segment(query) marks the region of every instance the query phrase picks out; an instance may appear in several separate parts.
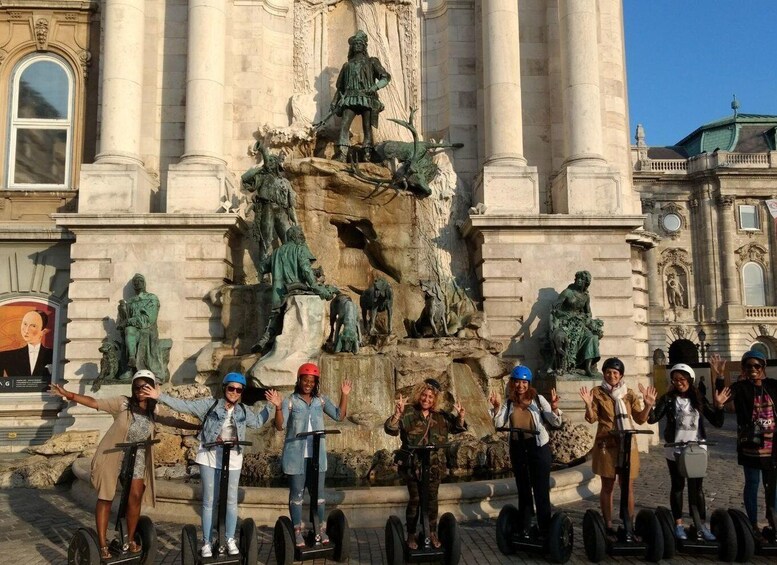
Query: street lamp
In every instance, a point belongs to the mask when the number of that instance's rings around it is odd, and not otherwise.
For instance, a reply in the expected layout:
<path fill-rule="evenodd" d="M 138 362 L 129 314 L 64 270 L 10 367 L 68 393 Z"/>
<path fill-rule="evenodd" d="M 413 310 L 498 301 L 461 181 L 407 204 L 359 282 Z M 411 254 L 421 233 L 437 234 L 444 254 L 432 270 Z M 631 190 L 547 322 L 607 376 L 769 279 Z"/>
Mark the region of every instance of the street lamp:
<path fill-rule="evenodd" d="M 699 344 L 696 345 L 698 351 L 700 356 L 700 359 L 702 363 L 706 362 L 707 353 L 710 346 L 706 341 L 707 336 L 705 331 L 702 329 L 700 329 L 697 334 L 699 339 Z"/>

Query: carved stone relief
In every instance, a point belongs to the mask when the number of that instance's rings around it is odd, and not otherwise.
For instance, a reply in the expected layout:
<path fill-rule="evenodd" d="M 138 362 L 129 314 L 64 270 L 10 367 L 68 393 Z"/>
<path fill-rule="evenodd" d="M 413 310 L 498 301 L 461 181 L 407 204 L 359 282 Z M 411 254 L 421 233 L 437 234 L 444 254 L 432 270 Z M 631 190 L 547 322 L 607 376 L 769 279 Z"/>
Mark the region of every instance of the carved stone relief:
<path fill-rule="evenodd" d="M 734 251 L 737 255 L 737 260 L 736 264 L 739 269 L 742 265 L 748 262 L 755 262 L 766 268 L 768 264 L 768 252 L 766 248 L 756 243 L 749 243 Z"/>
<path fill-rule="evenodd" d="M 693 264 L 687 250 L 680 248 L 669 248 L 662 251 L 660 260 L 658 262 L 657 267 L 658 265 L 659 274 L 665 271 L 665 268 L 669 265 L 679 265 L 683 267 L 691 274 L 693 273 Z"/>
<path fill-rule="evenodd" d="M 691 334 L 690 329 L 682 326 L 671 326 L 669 330 L 671 335 L 674 336 L 674 340 L 689 339 Z"/>
<path fill-rule="evenodd" d="M 680 236 L 682 230 L 686 229 L 688 224 L 686 215 L 682 207 L 673 202 L 670 202 L 662 204 L 658 222 L 660 228 L 663 234 L 674 240 Z"/>
<path fill-rule="evenodd" d="M 42 51 L 47 49 L 48 45 L 49 21 L 44 18 L 39 18 L 35 24 L 35 36 L 38 50 Z"/>
<path fill-rule="evenodd" d="M 666 279 L 665 286 L 667 302 L 669 307 L 675 309 L 688 308 L 688 294 L 687 296 L 688 282 L 685 270 L 675 265 L 671 265 L 665 271 Z"/>

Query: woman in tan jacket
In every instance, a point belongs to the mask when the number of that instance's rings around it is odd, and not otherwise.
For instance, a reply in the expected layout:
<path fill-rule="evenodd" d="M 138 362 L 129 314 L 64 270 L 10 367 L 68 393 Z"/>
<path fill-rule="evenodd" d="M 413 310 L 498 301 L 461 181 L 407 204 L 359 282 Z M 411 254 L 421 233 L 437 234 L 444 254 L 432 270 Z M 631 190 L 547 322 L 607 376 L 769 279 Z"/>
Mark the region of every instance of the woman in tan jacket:
<path fill-rule="evenodd" d="M 91 464 L 91 483 L 97 492 L 96 523 L 101 556 L 104 560 L 112 557 L 106 540 L 112 502 L 114 497 L 125 451 L 115 448 L 116 443 L 146 441 L 154 438 L 154 424 L 158 419 L 156 415 L 156 401 L 147 398 L 143 391 L 144 384 L 155 386 L 155 376 L 150 370 L 137 371 L 132 380 L 132 397 L 95 398 L 68 391 L 62 386 L 55 384 L 50 385 L 50 392 L 76 403 L 110 413 L 115 420 L 99 444 Z M 152 449 L 138 448 L 131 484 L 126 517 L 129 543 L 128 552 L 137 553 L 143 549 L 135 541 L 135 531 L 140 516 L 141 502 L 154 506 L 154 462 Z"/>

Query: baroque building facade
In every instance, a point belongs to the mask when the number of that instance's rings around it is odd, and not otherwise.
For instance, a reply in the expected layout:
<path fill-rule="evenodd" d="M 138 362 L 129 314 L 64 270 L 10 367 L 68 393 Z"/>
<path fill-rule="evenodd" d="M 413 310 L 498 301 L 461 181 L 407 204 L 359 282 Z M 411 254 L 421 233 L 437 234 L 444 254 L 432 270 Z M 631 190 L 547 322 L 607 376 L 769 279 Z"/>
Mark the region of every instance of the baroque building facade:
<path fill-rule="evenodd" d="M 775 143 L 777 116 L 735 113 L 731 116 L 703 125 L 671 147 L 650 147 L 641 125 L 637 129 L 636 144 L 632 148 L 634 186 L 641 198 L 647 229 L 660 237 L 660 242 L 646 253 L 648 271 L 650 346 L 652 351 L 661 350 L 670 361 L 702 362 L 714 351 L 727 358 L 736 358 L 749 348 L 759 348 L 770 358 L 777 356 L 775 264 L 777 249 L 774 221 L 766 202 L 777 197 L 777 155 Z"/>
<path fill-rule="evenodd" d="M 130 295 L 132 274 L 145 273 L 149 291 L 160 296 L 159 335 L 173 339 L 169 367 L 173 383 L 189 382 L 198 375 L 197 355 L 225 337 L 219 306 L 203 298 L 224 281 L 246 278 L 245 221 L 235 210 L 244 204 L 239 175 L 257 163 L 251 149 L 257 139 L 294 140 L 295 132 L 326 116 L 339 67 L 347 57 L 347 39 L 359 28 L 367 33 L 370 53 L 380 58 L 393 78 L 381 95 L 385 117 L 405 118 L 412 107 L 422 136 L 465 144 L 450 155 L 460 209 L 446 221 L 469 245 L 475 296 L 486 314 L 492 337 L 505 343 L 504 357 L 540 370 L 550 307 L 560 292 L 582 268 L 592 273 L 591 299 L 594 315 L 605 322 L 601 356 L 620 355 L 633 375 L 648 375 L 650 350 L 666 343 L 652 317 L 663 290 L 648 289 L 647 281 L 665 259 L 650 251 L 659 237 L 643 228 L 644 180 L 636 192 L 632 182 L 621 0 L 431 0 L 422 2 L 346 0 L 1 0 L 0 5 L 0 97 L 8 110 L 0 119 L 2 166 L 0 193 L 0 265 L 0 305 L 48 309 L 48 343 L 55 352 L 49 375 L 85 393 L 98 374 L 101 342 L 114 328 L 117 302 Z M 86 409 L 68 406 L 20 383 L 0 390 L 0 449 L 16 449 L 66 427 L 94 428 L 95 416 Z M 682 286 L 680 316 L 695 316 L 700 303 L 707 321 L 724 295 L 730 313 L 736 305 L 726 284 L 708 288 L 678 255 L 672 264 Z M 736 273 L 737 250 L 746 245 L 745 260 L 769 247 L 756 237 L 741 244 L 733 223 L 729 233 L 733 265 L 721 269 L 729 282 Z M 400 127 L 385 118 L 376 132 L 377 140 L 408 138 Z M 16 336 L 18 329 L 0 321 L 1 336 Z M 770 266 L 763 262 L 765 281 L 770 281 Z M 714 207 L 699 197 L 700 210 Z M 731 341 L 728 331 L 714 338 Z M 691 212 L 677 215 L 690 223 Z"/>

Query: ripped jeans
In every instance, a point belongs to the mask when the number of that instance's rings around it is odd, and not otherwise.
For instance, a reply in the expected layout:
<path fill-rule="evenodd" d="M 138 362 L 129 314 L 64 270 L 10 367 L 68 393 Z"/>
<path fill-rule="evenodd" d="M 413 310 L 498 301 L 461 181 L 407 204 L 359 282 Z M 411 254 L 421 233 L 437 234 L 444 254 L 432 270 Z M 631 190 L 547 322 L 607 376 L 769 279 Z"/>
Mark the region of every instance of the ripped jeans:
<path fill-rule="evenodd" d="M 291 520 L 295 528 L 301 527 L 303 523 L 302 516 L 302 510 L 305 487 L 311 493 L 313 485 L 313 467 L 311 458 L 305 458 L 305 473 L 296 475 L 289 475 L 290 482 L 289 499 L 289 508 Z M 319 472 L 318 483 L 318 518 L 321 525 L 325 525 L 324 517 L 325 513 L 324 482 L 325 476 L 325 472 Z"/>

